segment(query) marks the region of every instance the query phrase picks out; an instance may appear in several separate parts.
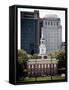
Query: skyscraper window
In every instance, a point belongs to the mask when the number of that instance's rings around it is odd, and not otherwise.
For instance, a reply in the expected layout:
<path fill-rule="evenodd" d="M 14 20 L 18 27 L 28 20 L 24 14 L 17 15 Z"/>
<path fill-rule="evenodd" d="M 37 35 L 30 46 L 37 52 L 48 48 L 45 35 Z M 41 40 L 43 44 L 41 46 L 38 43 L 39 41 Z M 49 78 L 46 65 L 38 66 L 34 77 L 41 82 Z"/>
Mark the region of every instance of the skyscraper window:
<path fill-rule="evenodd" d="M 45 25 L 47 25 L 47 22 L 45 22 Z"/>
<path fill-rule="evenodd" d="M 49 20 L 48 25 L 50 25 L 50 21 Z"/>
<path fill-rule="evenodd" d="M 59 22 L 57 22 L 57 27 L 59 24 Z"/>
<path fill-rule="evenodd" d="M 53 25 L 53 24 L 51 20 L 51 25 Z"/>

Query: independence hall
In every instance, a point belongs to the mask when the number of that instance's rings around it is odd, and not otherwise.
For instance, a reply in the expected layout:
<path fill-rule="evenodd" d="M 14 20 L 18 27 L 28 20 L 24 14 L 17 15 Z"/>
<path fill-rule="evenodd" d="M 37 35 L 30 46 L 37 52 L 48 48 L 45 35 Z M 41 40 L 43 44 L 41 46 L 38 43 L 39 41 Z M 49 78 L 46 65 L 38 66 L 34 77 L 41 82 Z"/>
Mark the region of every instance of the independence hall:
<path fill-rule="evenodd" d="M 38 59 L 36 60 L 29 60 L 28 63 L 28 76 L 41 76 L 52 75 L 56 75 L 57 73 L 57 68 L 58 60 L 57 62 L 54 58 L 52 61 L 52 63 L 50 59 L 48 59 L 42 60 Z"/>

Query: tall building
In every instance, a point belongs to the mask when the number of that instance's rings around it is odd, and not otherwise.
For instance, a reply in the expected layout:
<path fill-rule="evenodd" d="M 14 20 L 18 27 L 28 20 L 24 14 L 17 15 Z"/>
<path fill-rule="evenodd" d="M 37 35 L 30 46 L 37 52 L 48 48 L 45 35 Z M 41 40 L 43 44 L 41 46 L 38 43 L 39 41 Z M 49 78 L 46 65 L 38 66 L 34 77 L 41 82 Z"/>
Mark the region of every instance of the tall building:
<path fill-rule="evenodd" d="M 21 49 L 24 49 L 26 52 L 31 54 L 38 53 L 39 41 L 39 26 L 40 28 L 39 23 L 39 11 L 34 10 L 34 12 L 21 12 Z"/>
<path fill-rule="evenodd" d="M 47 54 L 52 51 L 54 51 L 60 49 L 60 46 L 62 42 L 62 29 L 61 22 L 60 18 L 56 15 L 46 15 L 45 19 L 44 17 L 43 20 L 43 27 L 42 28 L 45 41 Z"/>

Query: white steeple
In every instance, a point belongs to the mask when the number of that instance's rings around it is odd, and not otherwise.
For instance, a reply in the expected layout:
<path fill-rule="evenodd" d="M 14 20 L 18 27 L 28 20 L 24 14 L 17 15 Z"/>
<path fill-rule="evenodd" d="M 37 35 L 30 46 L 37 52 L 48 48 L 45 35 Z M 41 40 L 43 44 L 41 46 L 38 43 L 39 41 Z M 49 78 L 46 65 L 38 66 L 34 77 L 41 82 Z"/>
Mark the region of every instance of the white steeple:
<path fill-rule="evenodd" d="M 43 38 L 43 30 L 41 30 L 41 38 Z"/>
<path fill-rule="evenodd" d="M 46 51 L 45 40 L 43 34 L 43 30 L 41 28 L 41 36 L 39 49 L 39 54 L 42 55 L 46 55 Z"/>

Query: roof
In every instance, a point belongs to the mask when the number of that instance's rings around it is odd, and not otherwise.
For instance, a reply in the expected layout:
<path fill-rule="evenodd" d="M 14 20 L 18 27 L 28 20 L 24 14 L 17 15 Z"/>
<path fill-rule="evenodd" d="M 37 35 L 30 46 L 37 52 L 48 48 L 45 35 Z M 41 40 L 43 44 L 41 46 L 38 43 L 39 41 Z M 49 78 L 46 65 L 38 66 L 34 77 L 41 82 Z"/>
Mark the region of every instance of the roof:
<path fill-rule="evenodd" d="M 55 14 L 47 14 L 46 13 L 45 18 L 56 18 L 59 17 Z"/>
<path fill-rule="evenodd" d="M 58 60 L 54 59 L 53 58 L 51 62 L 51 59 L 42 59 L 44 60 L 40 59 L 29 59 L 27 63 L 30 64 L 36 64 L 34 63 L 39 64 L 43 64 L 47 63 L 45 64 L 49 63 L 47 64 L 52 63 L 58 63 Z"/>
<path fill-rule="evenodd" d="M 46 14 L 44 18 L 42 19 L 54 20 L 60 20 L 60 18 L 55 14 Z"/>

